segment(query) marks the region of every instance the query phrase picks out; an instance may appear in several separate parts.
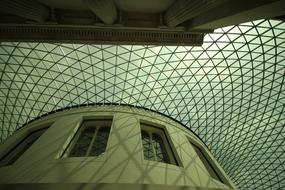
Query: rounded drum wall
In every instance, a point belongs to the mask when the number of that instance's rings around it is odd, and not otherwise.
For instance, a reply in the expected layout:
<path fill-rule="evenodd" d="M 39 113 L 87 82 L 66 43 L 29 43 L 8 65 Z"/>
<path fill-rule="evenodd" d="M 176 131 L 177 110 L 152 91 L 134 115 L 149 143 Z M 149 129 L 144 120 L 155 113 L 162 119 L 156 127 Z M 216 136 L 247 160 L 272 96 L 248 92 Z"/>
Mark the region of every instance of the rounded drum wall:
<path fill-rule="evenodd" d="M 207 189 L 230 189 L 228 186 L 212 178 L 209 174 L 193 148 L 189 142 L 190 139 L 204 148 L 208 152 L 207 148 L 197 137 L 184 127 L 170 119 L 156 113 L 135 108 L 110 106 L 103 107 L 89 107 L 64 111 L 49 115 L 35 121 L 29 124 L 15 133 L 0 147 L 0 151 L 4 153 L 16 145 L 16 143 L 31 131 L 44 126 L 51 125 L 48 129 L 27 151 L 22 154 L 16 162 L 11 165 L 0 168 L 0 184 L 13 184 L 20 183 L 42 185 L 49 188 L 48 184 L 43 185 L 43 183 L 54 183 L 52 188 L 77 188 L 79 184 L 93 188 L 99 184 L 101 188 L 112 189 L 124 189 L 126 185 L 136 189 L 144 188 L 146 183 L 149 189 L 161 187 L 165 189 L 175 189 L 182 186 L 195 187 L 201 187 Z M 112 125 L 108 140 L 106 152 L 96 157 L 64 157 L 63 155 L 79 128 L 82 122 L 87 119 L 101 119 L 103 118 L 112 118 Z M 174 155 L 178 161 L 178 165 L 146 160 L 144 158 L 141 134 L 141 122 L 161 127 L 165 131 Z M 224 176 L 226 176 L 222 169 L 213 158 L 211 158 Z M 225 177 L 229 184 L 227 185 L 233 186 L 229 179 Z M 57 183 L 66 183 L 64 186 Z M 6 186 L 1 185 L 2 188 Z"/>

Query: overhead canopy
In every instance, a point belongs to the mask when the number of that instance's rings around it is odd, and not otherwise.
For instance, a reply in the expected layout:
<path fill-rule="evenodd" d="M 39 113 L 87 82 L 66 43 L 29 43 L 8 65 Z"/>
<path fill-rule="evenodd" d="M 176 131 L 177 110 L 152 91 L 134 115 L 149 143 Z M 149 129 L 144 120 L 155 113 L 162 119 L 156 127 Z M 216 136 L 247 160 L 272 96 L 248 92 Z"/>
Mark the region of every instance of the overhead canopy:
<path fill-rule="evenodd" d="M 163 113 L 181 122 L 190 128 L 204 141 L 236 185 L 241 189 L 277 189 L 285 186 L 285 115 L 284 111 L 285 105 L 285 23 L 277 20 L 260 20 L 215 30 L 213 34 L 205 35 L 203 47 L 177 46 L 144 46 L 73 44 L 27 43 L 4 42 L 0 44 L 0 103 L 1 141 L 3 141 L 23 124 L 43 114 L 62 108 L 83 104 L 110 103 L 127 104 L 146 108 Z"/>

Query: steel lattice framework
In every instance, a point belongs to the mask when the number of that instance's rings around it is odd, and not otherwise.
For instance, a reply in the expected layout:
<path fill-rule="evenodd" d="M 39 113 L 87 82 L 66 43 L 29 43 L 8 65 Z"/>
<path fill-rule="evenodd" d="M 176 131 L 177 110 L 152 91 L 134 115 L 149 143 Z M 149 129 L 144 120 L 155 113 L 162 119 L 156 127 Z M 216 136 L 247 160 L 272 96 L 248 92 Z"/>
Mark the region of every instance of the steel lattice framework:
<path fill-rule="evenodd" d="M 243 189 L 280 189 L 285 188 L 285 109 L 285 23 L 277 20 L 260 20 L 215 30 L 213 34 L 205 35 L 203 47 L 173 46 L 147 46 L 73 44 L 21 43 L 6 42 L 0 44 L 0 102 L 1 142 L 20 126 L 36 117 L 61 108 L 84 104 L 110 103 L 125 104 L 147 108 L 167 115 L 181 122 L 190 128 L 204 141 L 238 188 Z"/>

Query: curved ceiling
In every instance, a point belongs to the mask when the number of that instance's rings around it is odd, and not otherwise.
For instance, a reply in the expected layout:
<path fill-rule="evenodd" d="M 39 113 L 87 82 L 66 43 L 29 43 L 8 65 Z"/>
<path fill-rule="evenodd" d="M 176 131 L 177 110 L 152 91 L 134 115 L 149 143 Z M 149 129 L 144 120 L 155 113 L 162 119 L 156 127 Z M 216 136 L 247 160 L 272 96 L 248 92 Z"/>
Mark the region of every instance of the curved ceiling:
<path fill-rule="evenodd" d="M 147 46 L 71 44 L 21 43 L 6 42 L 0 44 L 0 107 L 1 141 L 7 138 L 16 128 L 38 116 L 58 109 L 79 104 L 108 103 L 128 104 L 148 108 L 169 115 L 192 129 L 207 145 L 239 189 L 280 189 L 285 187 L 285 115 L 284 111 L 285 103 L 285 88 L 284 84 L 285 66 L 285 23 L 277 20 L 259 20 L 257 21 L 215 30 L 213 34 L 205 35 L 203 47 L 169 46 Z"/>

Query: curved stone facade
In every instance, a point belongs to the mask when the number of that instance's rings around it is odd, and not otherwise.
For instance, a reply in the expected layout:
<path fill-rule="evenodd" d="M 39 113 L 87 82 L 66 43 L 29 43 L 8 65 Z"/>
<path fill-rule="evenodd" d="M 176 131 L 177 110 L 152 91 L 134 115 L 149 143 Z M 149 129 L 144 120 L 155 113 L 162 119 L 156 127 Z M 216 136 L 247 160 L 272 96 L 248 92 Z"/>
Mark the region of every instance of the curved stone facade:
<path fill-rule="evenodd" d="M 34 188 L 57 189 L 124 189 L 128 188 L 135 189 L 226 189 L 236 189 L 223 170 L 211 155 L 204 143 L 188 129 L 171 119 L 157 113 L 141 109 L 131 107 L 113 106 L 91 106 L 82 108 L 75 108 L 48 115 L 38 119 L 26 125 L 5 141 L 0 147 L 1 158 L 0 163 L 0 189 Z M 66 152 L 73 142 L 84 121 L 89 120 L 99 120 L 101 119 L 110 119 L 112 122 L 105 152 L 97 156 L 85 156 L 71 157 Z M 167 163 L 145 159 L 144 154 L 144 146 L 142 142 L 141 128 L 142 124 L 151 126 L 163 131 L 168 144 L 166 147 L 168 155 L 173 157 L 175 161 Z M 26 136 L 42 128 L 47 128 L 39 138 L 11 164 L 3 163 L 17 148 Z M 206 155 L 207 159 L 213 167 L 220 180 L 214 179 L 194 148 L 193 143 Z"/>

